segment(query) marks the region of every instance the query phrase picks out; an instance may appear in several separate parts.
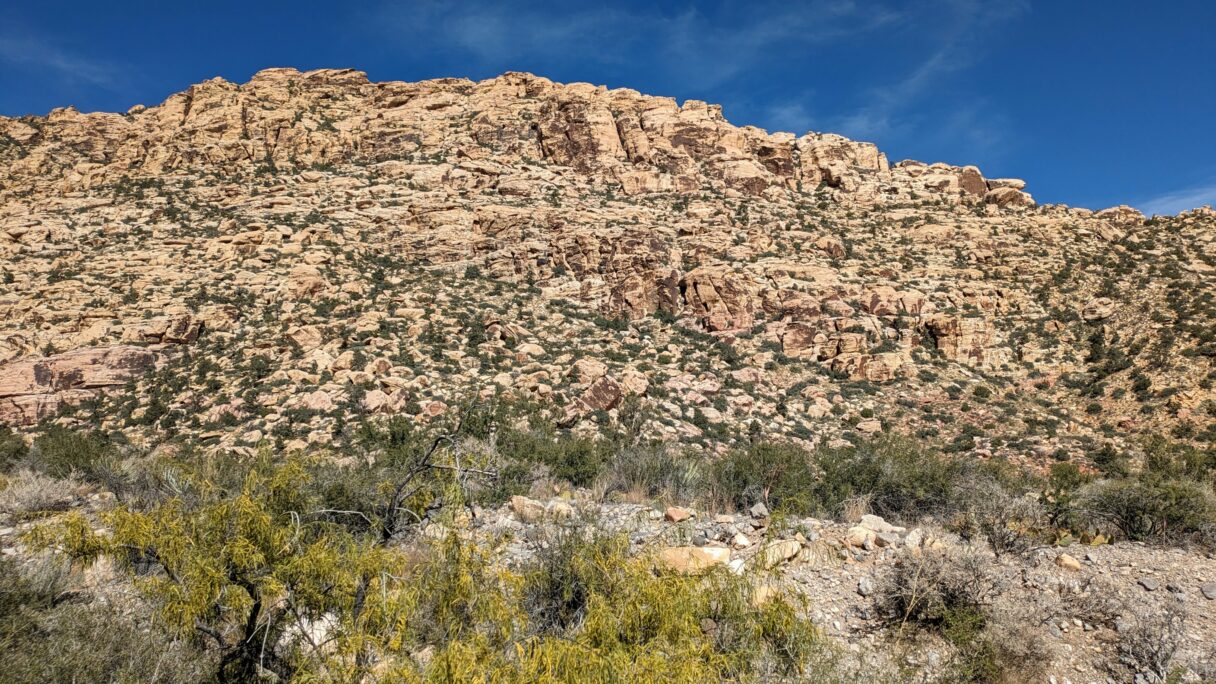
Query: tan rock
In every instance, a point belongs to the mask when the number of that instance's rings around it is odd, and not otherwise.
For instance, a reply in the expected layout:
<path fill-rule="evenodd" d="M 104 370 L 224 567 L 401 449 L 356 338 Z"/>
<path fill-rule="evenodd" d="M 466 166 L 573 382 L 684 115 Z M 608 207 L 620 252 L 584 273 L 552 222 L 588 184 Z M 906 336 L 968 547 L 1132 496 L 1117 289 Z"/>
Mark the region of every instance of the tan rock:
<path fill-rule="evenodd" d="M 681 287 L 688 305 L 709 332 L 750 328 L 754 323 L 754 307 L 750 285 L 745 276 L 723 268 L 702 268 L 686 273 L 681 282 Z"/>
<path fill-rule="evenodd" d="M 534 523 L 543 520 L 546 512 L 545 505 L 538 501 L 519 495 L 511 496 L 510 506 L 515 515 L 521 522 L 528 523 Z"/>
<path fill-rule="evenodd" d="M 1115 304 L 1110 298 L 1100 297 L 1088 301 L 1084 306 L 1081 313 L 1083 319 L 1087 321 L 1098 321 L 1106 319 L 1113 315 L 1115 311 Z"/>
<path fill-rule="evenodd" d="M 667 508 L 664 515 L 666 521 L 673 523 L 677 523 L 682 522 L 691 518 L 694 516 L 694 512 L 688 509 L 679 507 L 672 506 Z"/>
<path fill-rule="evenodd" d="M 800 543 L 795 540 L 780 540 L 771 542 L 759 550 L 753 561 L 759 568 L 771 569 L 796 557 L 802 548 Z"/>
<path fill-rule="evenodd" d="M 1062 569 L 1075 572 L 1082 570 L 1082 565 L 1077 559 L 1070 555 L 1065 553 L 1061 553 L 1055 559 L 1056 565 Z"/>
<path fill-rule="evenodd" d="M 324 412 L 331 410 L 334 406 L 332 398 L 329 394 L 322 390 L 316 390 L 316 391 L 306 394 L 301 398 L 300 407 L 310 410 Z"/>
<path fill-rule="evenodd" d="M 607 372 L 607 365 L 600 361 L 593 359 L 584 358 L 576 361 L 571 371 L 580 383 L 589 384 L 603 377 Z"/>
<path fill-rule="evenodd" d="M 79 349 L 47 357 L 19 359 L 0 364 L 0 423 L 31 424 L 51 416 L 64 404 L 74 404 L 94 397 L 98 393 L 117 388 L 140 376 L 156 364 L 159 354 L 146 348 L 121 345 L 116 346 Z"/>
<path fill-rule="evenodd" d="M 673 547 L 662 549 L 657 555 L 656 559 L 661 568 L 681 574 L 698 574 L 716 566 L 726 564 L 730 559 L 731 550 L 723 547 L 701 547 L 690 546 L 686 547 Z"/>
<path fill-rule="evenodd" d="M 845 542 L 849 545 L 855 547 L 862 547 L 874 543 L 877 535 L 875 531 L 859 525 L 849 528 L 845 537 Z"/>

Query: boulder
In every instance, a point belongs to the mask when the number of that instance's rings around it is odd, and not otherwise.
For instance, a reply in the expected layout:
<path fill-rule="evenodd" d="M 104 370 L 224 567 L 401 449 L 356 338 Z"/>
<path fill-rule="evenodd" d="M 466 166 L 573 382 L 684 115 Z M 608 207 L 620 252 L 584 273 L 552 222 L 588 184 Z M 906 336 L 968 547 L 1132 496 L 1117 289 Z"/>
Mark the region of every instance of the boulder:
<path fill-rule="evenodd" d="M 515 515 L 521 522 L 528 523 L 540 522 L 544 518 L 546 510 L 545 505 L 538 501 L 521 495 L 516 495 L 511 497 L 510 506 Z"/>
<path fill-rule="evenodd" d="M 849 528 L 845 536 L 844 540 L 847 545 L 860 548 L 872 545 L 877 537 L 877 533 L 871 529 L 860 525 L 857 525 Z"/>
<path fill-rule="evenodd" d="M 662 549 L 658 554 L 656 559 L 661 568 L 681 574 L 698 574 L 718 565 L 725 565 L 730 559 L 731 550 L 723 547 L 698 546 L 687 546 L 683 547 L 673 547 Z"/>
<path fill-rule="evenodd" d="M 684 508 L 672 506 L 667 508 L 664 516 L 666 521 L 673 523 L 679 523 L 691 518 L 695 515 L 691 510 Z"/>
<path fill-rule="evenodd" d="M 1091 322 L 1105 320 L 1114 314 L 1115 310 L 1115 303 L 1109 298 L 1103 297 L 1099 297 L 1090 300 L 1084 306 L 1081 313 L 1083 319 Z"/>
<path fill-rule="evenodd" d="M 767 544 L 758 552 L 753 561 L 760 569 L 771 569 L 796 557 L 802 548 L 800 543 L 795 540 L 779 540 Z"/>
<path fill-rule="evenodd" d="M 624 396 L 624 392 L 619 384 L 610 377 L 604 376 L 597 380 L 580 396 L 579 400 L 586 409 L 592 411 L 607 411 L 617 407 Z"/>
<path fill-rule="evenodd" d="M 1032 196 L 1018 189 L 1011 187 L 998 187 L 987 191 L 984 195 L 984 202 L 995 205 L 999 207 L 1020 207 L 1027 208 L 1035 206 L 1035 202 Z"/>
<path fill-rule="evenodd" d="M 751 328 L 755 321 L 752 286 L 747 277 L 728 268 L 715 266 L 698 268 L 684 275 L 680 282 L 680 289 L 687 305 L 709 332 Z"/>
<path fill-rule="evenodd" d="M 1066 553 L 1057 554 L 1055 561 L 1056 565 L 1062 569 L 1075 572 L 1082 569 L 1081 563 L 1074 557 Z"/>

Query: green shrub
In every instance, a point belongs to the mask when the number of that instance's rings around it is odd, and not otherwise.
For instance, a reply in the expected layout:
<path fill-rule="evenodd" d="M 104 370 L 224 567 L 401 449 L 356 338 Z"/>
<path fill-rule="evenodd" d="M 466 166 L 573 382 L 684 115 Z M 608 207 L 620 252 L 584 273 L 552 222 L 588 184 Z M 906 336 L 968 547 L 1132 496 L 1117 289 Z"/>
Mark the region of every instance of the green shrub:
<path fill-rule="evenodd" d="M 1188 444 L 1170 441 L 1160 436 L 1154 436 L 1146 440 L 1144 469 L 1147 474 L 1168 478 L 1186 480 L 1216 485 L 1216 448 L 1200 449 Z"/>
<path fill-rule="evenodd" d="M 562 527 L 553 532 L 536 551 L 536 558 L 525 577 L 523 602 L 529 616 L 532 629 L 541 634 L 558 634 L 578 625 L 585 619 L 591 598 L 595 593 L 608 591 L 611 583 L 611 559 L 624 557 L 627 547 L 623 538 L 606 534 L 598 530 L 587 536 L 578 527 Z"/>
<path fill-rule="evenodd" d="M 51 426 L 34 440 L 30 455 L 41 471 L 52 476 L 61 478 L 75 472 L 87 479 L 98 480 L 111 468 L 116 457 L 116 450 L 106 437 L 98 433 L 82 433 L 58 426 Z"/>
<path fill-rule="evenodd" d="M 0 472 L 7 472 L 26 456 L 28 449 L 22 437 L 14 433 L 6 426 L 0 425 Z"/>
<path fill-rule="evenodd" d="M 639 446 L 620 449 L 613 457 L 611 465 L 604 473 L 599 482 L 606 494 L 616 493 L 635 494 L 676 503 L 691 501 L 699 494 L 702 486 L 702 469 L 698 455 L 683 454 L 662 446 Z"/>
<path fill-rule="evenodd" d="M 1210 489 L 1196 482 L 1166 479 L 1152 476 L 1144 476 L 1134 479 L 1108 480 L 1091 484 L 1079 493 L 1076 505 L 1082 518 L 1096 529 L 1115 533 L 1131 540 L 1167 542 L 1197 537 L 1208 541 L 1216 540 L 1216 498 Z"/>
<path fill-rule="evenodd" d="M 846 501 L 859 496 L 867 497 L 871 508 L 876 514 L 897 519 L 914 519 L 922 516 L 942 513 L 952 507 L 957 485 L 967 471 L 961 462 L 924 448 L 910 440 L 898 437 L 887 437 L 839 449 L 821 449 L 815 456 L 822 473 L 814 488 L 814 495 L 820 510 L 827 513 L 838 513 Z"/>
<path fill-rule="evenodd" d="M 746 450 L 735 450 L 713 465 L 707 487 L 711 498 L 730 503 L 743 511 L 758 502 L 764 502 L 770 510 L 799 515 L 812 513 L 820 508 L 816 498 L 817 472 L 810 453 L 794 445 L 771 442 L 761 442 L 751 446 Z"/>
<path fill-rule="evenodd" d="M 611 445 L 603 440 L 561 435 L 554 436 L 540 431 L 505 430 L 498 438 L 497 448 L 500 454 L 509 462 L 542 464 L 547 467 L 551 477 L 568 482 L 575 486 L 584 487 L 591 484 L 611 460 Z"/>
<path fill-rule="evenodd" d="M 524 574 L 524 604 L 530 607 L 529 647 L 517 662 L 504 661 L 500 655 L 490 654 L 485 660 L 500 663 L 496 681 L 533 681 L 547 674 L 550 681 L 663 681 L 682 682 L 828 678 L 832 671 L 832 654 L 810 622 L 798 616 L 795 604 L 779 596 L 757 606 L 750 581 L 721 570 L 700 578 L 655 571 L 646 559 L 626 557 L 627 539 L 585 534 L 576 527 L 564 531 Z"/>
<path fill-rule="evenodd" d="M 1118 451 L 1110 444 L 1106 443 L 1096 450 L 1090 453 L 1090 458 L 1098 469 L 1108 476 L 1117 477 L 1126 477 L 1130 471 L 1127 455 Z"/>

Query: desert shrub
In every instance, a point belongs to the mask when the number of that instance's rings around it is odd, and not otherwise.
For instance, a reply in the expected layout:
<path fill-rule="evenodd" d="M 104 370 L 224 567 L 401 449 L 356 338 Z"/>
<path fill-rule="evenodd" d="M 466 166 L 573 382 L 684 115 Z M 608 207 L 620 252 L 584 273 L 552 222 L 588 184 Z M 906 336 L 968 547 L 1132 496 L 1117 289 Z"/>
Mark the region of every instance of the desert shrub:
<path fill-rule="evenodd" d="M 1155 436 L 1148 439 L 1145 444 L 1144 471 L 1146 475 L 1179 480 L 1188 480 L 1216 487 L 1216 448 L 1200 449 L 1192 445 L 1170 441 L 1160 436 Z"/>
<path fill-rule="evenodd" d="M 28 449 L 22 437 L 6 426 L 0 425 L 0 473 L 7 472 L 25 457 Z"/>
<path fill-rule="evenodd" d="M 210 671 L 208 659 L 184 642 L 173 639 L 148 618 L 142 606 L 112 607 L 100 601 L 88 602 L 69 586 L 67 570 L 61 563 L 44 559 L 24 568 L 8 557 L 0 557 L 0 668 L 4 681 L 14 684 L 81 681 L 130 681 L 168 683 L 206 680 Z"/>
<path fill-rule="evenodd" d="M 585 535 L 575 527 L 555 545 L 558 550 L 542 556 L 524 572 L 524 592 L 532 617 L 530 646 L 516 662 L 502 662 L 503 681 L 530 681 L 548 674 L 551 681 L 657 681 L 690 682 L 804 677 L 813 681 L 812 665 L 824 677 L 830 672 L 830 653 L 814 627 L 798 614 L 796 605 L 778 596 L 758 606 L 749 580 L 719 570 L 700 578 L 655 571 L 646 559 L 626 557 L 627 540 Z"/>
<path fill-rule="evenodd" d="M 1042 616 L 1037 606 L 1024 605 L 1011 608 L 987 610 L 983 631 L 973 650 L 963 649 L 959 662 L 963 666 L 955 668 L 954 672 L 960 672 L 965 676 L 957 678 L 964 681 L 987 682 L 1005 682 L 1012 684 L 1043 679 L 1043 671 L 1052 658 L 1052 649 L 1042 631 Z M 969 669 L 985 673 L 992 678 L 986 679 L 966 676 Z"/>
<path fill-rule="evenodd" d="M 997 466 L 989 466 L 985 470 L 923 447 L 908 438 L 886 436 L 840 448 L 822 447 L 810 453 L 794 445 L 766 442 L 756 443 L 748 449 L 735 451 L 717 462 L 708 470 L 704 487 L 710 500 L 726 500 L 742 509 L 762 500 L 773 510 L 796 514 L 839 515 L 850 502 L 865 501 L 870 511 L 882 516 L 898 519 L 912 519 L 955 512 L 961 504 L 957 495 L 982 475 L 1007 487 L 1011 478 Z"/>
<path fill-rule="evenodd" d="M 497 440 L 497 448 L 500 454 L 510 462 L 540 464 L 546 466 L 551 477 L 568 482 L 575 486 L 589 486 L 611 460 L 611 445 L 604 440 L 551 434 L 545 431 L 508 429 L 501 432 Z"/>
<path fill-rule="evenodd" d="M 960 487 L 956 495 L 962 510 L 960 526 L 964 531 L 980 533 L 996 556 L 1021 553 L 1032 547 L 1045 524 L 1046 518 L 1043 506 L 1035 495 L 1020 495 L 991 478 L 979 478 Z"/>
<path fill-rule="evenodd" d="M 22 470 L 6 478 L 0 492 L 0 512 L 18 517 L 23 517 L 45 512 L 67 510 L 73 500 L 75 493 L 83 484 L 72 474 L 63 479 L 55 479 L 36 471 Z"/>
<path fill-rule="evenodd" d="M 1002 589 L 988 569 L 985 561 L 974 552 L 953 553 L 946 551 L 904 557 L 878 582 L 877 603 L 884 619 L 903 637 L 914 636 L 921 631 L 939 635 L 954 647 L 954 655 L 946 662 L 940 681 L 976 683 L 1027 681 L 1028 669 L 1045 660 L 1043 644 L 1035 634 L 1033 622 L 1005 614 L 993 613 L 992 602 Z"/>
<path fill-rule="evenodd" d="M 586 616 L 591 597 L 598 592 L 606 592 L 611 581 L 611 568 L 616 559 L 623 558 L 626 550 L 621 537 L 574 526 L 566 526 L 556 530 L 547 537 L 544 544 L 538 546 L 533 564 L 525 578 L 523 600 L 530 619 L 531 628 L 540 634 L 562 633 L 582 623 Z"/>
<path fill-rule="evenodd" d="M 817 472 L 810 454 L 795 445 L 770 442 L 759 442 L 744 450 L 735 450 L 713 465 L 706 485 L 711 499 L 728 502 L 741 509 L 745 509 L 757 502 L 764 502 L 771 510 L 805 515 L 819 509 L 816 497 Z"/>
<path fill-rule="evenodd" d="M 891 623 L 900 627 L 912 627 L 943 630 L 983 612 L 997 594 L 999 587 L 988 571 L 985 561 L 975 552 L 959 552 L 940 551 L 906 556 L 893 566 L 880 582 L 877 593 L 880 610 Z"/>
<path fill-rule="evenodd" d="M 696 456 L 691 456 L 660 446 L 633 446 L 618 450 L 614 456 L 611 465 L 602 475 L 597 483 L 606 494 L 616 493 L 633 494 L 675 502 L 690 501 L 699 494 L 702 483 L 702 465 Z"/>
<path fill-rule="evenodd" d="M 1078 493 L 1075 505 L 1078 519 L 1098 530 L 1133 540 L 1167 542 L 1198 538 L 1209 542 L 1216 538 L 1216 498 L 1210 489 L 1196 482 L 1161 478 L 1154 476 L 1142 476 L 1137 478 L 1101 481 L 1088 485 Z"/>
<path fill-rule="evenodd" d="M 319 657 L 314 653 L 298 656 L 288 647 L 287 628 L 293 619 L 314 619 L 347 606 L 359 585 L 375 603 L 370 589 L 379 582 L 365 573 L 374 565 L 389 573 L 398 568 L 381 549 L 360 544 L 341 528 L 322 520 L 309 521 L 307 515 L 315 503 L 307 497 L 307 471 L 300 461 L 291 461 L 281 466 L 260 465 L 244 469 L 245 481 L 239 492 L 228 492 L 197 482 L 197 496 L 174 497 L 143 513 L 121 507 L 103 516 L 112 533 L 100 536 L 83 516 L 73 514 L 52 527 L 38 529 L 31 541 L 37 544 L 63 546 L 73 557 L 88 563 L 105 555 L 134 572 L 149 573 L 139 584 L 171 631 L 183 637 L 206 638 L 219 657 L 220 678 L 249 679 L 264 670 L 290 678 L 301 666 Z"/>
<path fill-rule="evenodd" d="M 821 475 L 814 488 L 819 509 L 835 514 L 845 502 L 860 495 L 868 496 L 870 509 L 878 515 L 900 519 L 910 519 L 944 512 L 953 505 L 953 496 L 966 470 L 962 463 L 921 447 L 907 438 L 888 437 L 844 448 L 818 450 L 815 459 L 821 470 Z"/>
<path fill-rule="evenodd" d="M 441 667 L 431 675 L 450 674 L 465 666 L 456 665 L 467 654 L 481 652 L 469 666 L 484 667 L 483 659 L 489 655 L 483 651 L 524 636 L 527 616 L 519 601 L 521 580 L 517 574 L 498 571 L 492 564 L 488 551 L 451 535 L 437 543 L 412 571 L 402 577 L 404 581 L 389 584 L 384 588 L 395 597 L 383 605 L 392 611 L 384 614 L 389 621 L 370 620 L 362 631 L 389 647 L 394 641 L 418 647 L 438 649 L 439 654 L 433 663 Z M 407 663 L 402 665 L 405 672 L 411 670 Z M 464 681 L 458 677 L 445 681 Z"/>
<path fill-rule="evenodd" d="M 1130 624 L 1121 631 L 1117 645 L 1120 663 L 1127 668 L 1137 681 L 1159 682 L 1163 683 L 1181 681 L 1182 669 L 1174 664 L 1175 657 L 1186 637 L 1185 626 L 1185 614 L 1177 605 L 1167 605 L 1161 612 L 1134 616 Z"/>
<path fill-rule="evenodd" d="M 40 470 L 54 477 L 65 477 L 74 472 L 79 474 L 86 479 L 99 480 L 107 469 L 111 468 L 117 456 L 116 450 L 106 437 L 98 433 L 82 433 L 58 426 L 51 426 L 34 440 L 30 453 L 31 460 Z"/>

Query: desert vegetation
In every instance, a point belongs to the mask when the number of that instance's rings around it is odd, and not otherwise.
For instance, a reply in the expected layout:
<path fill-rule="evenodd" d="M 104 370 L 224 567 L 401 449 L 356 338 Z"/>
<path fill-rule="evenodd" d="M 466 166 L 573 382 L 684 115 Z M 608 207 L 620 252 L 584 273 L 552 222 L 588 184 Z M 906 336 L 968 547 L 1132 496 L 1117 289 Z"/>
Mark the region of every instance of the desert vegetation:
<path fill-rule="evenodd" d="M 797 592 L 771 590 L 760 570 L 737 574 L 721 567 L 690 575 L 662 567 L 651 548 L 637 546 L 578 511 L 534 533 L 526 561 L 504 564 L 493 545 L 476 543 L 462 530 L 470 515 L 539 489 L 579 488 L 606 502 L 630 499 L 732 512 L 763 504 L 777 519 L 842 518 L 875 513 L 900 524 L 937 524 L 979 544 L 966 552 L 933 551 L 906 557 L 878 580 L 877 606 L 897 644 L 937 638 L 954 649 L 942 681 L 1020 681 L 1021 663 L 1042 655 L 1031 617 L 992 610 L 994 561 L 1037 547 L 1118 539 L 1211 548 L 1215 526 L 1212 455 L 1160 439 L 1146 445 L 1146 459 L 1106 476 L 1059 463 L 1046 478 L 1004 464 L 956 459 L 930 444 L 890 436 L 812 451 L 765 439 L 710 460 L 620 432 L 587 438 L 556 427 L 536 404 L 501 401 L 466 405 L 457 418 L 424 429 L 404 421 L 366 423 L 351 453 L 280 454 L 265 446 L 253 457 L 208 453 L 185 444 L 152 455 L 101 434 L 47 427 L 28 445 L 9 436 L 0 508 L 12 520 L 29 522 L 23 543 L 44 551 L 27 564 L 5 560 L 6 669 L 11 681 L 45 681 L 73 663 L 143 681 L 220 680 L 635 681 L 645 673 L 669 681 L 842 681 L 852 666 L 810 620 L 806 599 Z M 116 602 L 89 598 L 92 590 L 69 587 L 100 568 L 111 583 L 135 588 Z M 1159 648 L 1140 645 L 1133 658 L 1162 660 Z M 898 667 L 870 674 L 899 679 Z"/>

